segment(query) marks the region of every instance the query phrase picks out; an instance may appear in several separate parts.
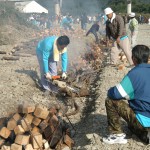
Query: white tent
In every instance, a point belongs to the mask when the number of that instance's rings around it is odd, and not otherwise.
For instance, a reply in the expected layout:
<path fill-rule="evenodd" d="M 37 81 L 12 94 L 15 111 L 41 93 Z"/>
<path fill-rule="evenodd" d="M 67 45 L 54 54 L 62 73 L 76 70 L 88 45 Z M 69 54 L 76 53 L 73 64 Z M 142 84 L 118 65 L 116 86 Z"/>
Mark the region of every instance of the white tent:
<path fill-rule="evenodd" d="M 31 2 L 27 1 L 29 2 L 16 2 L 15 4 L 16 8 L 22 12 L 27 13 L 48 13 L 48 10 L 36 2 L 34 1 L 29 1 Z"/>

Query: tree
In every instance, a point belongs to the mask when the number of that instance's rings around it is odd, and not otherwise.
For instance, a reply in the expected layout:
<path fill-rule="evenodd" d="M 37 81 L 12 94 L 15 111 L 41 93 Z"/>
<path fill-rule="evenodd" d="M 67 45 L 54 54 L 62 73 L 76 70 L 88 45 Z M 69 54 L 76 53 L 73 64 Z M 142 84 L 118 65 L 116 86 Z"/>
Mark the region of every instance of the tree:
<path fill-rule="evenodd" d="M 149 12 L 150 8 L 150 3 L 148 3 L 148 0 L 131 0 L 132 2 L 132 11 L 136 12 L 137 13 L 149 13 L 150 11 Z M 107 8 L 108 6 L 111 7 L 115 12 L 122 13 L 126 13 L 127 1 L 128 0 L 109 0 L 106 6 Z"/>

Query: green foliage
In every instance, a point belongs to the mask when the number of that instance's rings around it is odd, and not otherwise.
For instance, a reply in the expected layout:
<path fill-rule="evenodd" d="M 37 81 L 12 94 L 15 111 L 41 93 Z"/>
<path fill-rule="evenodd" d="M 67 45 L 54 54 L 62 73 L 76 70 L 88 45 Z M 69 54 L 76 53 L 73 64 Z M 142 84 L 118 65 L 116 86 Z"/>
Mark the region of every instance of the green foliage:
<path fill-rule="evenodd" d="M 150 11 L 150 3 L 148 3 L 148 0 L 132 0 L 132 11 L 138 13 L 149 13 Z M 126 13 L 127 9 L 127 0 L 109 0 L 106 6 L 107 8 L 108 6 L 111 7 L 115 12 L 122 13 Z"/>

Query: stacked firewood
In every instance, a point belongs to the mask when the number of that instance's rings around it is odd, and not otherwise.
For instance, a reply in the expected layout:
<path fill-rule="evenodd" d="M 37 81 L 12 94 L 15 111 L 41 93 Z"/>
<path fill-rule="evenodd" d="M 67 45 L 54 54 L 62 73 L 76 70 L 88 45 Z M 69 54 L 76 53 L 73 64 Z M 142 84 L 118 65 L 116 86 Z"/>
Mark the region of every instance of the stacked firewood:
<path fill-rule="evenodd" d="M 0 121 L 0 144 L 1 150 L 47 150 L 54 149 L 58 150 L 69 149 L 73 146 L 74 142 L 70 137 L 69 134 L 69 128 L 67 124 L 61 118 L 61 117 L 58 112 L 58 107 L 53 106 L 49 109 L 48 109 L 44 106 L 38 104 L 38 105 L 35 106 L 21 105 L 18 107 L 18 112 L 11 115 L 7 118 L 1 118 Z"/>

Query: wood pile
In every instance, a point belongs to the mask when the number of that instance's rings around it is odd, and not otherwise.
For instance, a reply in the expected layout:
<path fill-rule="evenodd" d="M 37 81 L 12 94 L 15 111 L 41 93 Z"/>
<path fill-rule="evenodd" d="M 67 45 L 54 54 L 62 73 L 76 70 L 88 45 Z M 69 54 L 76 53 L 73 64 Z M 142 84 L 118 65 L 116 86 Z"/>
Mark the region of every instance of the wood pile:
<path fill-rule="evenodd" d="M 21 105 L 18 108 L 18 112 L 13 114 L 6 118 L 1 118 L 0 121 L 0 146 L 1 150 L 49 150 L 54 149 L 56 150 L 71 149 L 74 143 L 74 142 L 70 137 L 69 128 L 65 121 L 61 119 L 61 116 L 59 115 L 59 111 L 58 107 L 54 106 L 48 109 L 44 106 L 39 104 L 35 105 L 37 106 Z"/>

